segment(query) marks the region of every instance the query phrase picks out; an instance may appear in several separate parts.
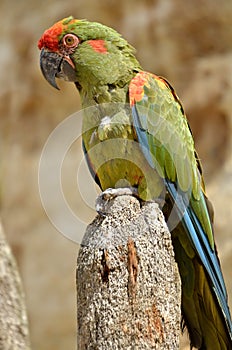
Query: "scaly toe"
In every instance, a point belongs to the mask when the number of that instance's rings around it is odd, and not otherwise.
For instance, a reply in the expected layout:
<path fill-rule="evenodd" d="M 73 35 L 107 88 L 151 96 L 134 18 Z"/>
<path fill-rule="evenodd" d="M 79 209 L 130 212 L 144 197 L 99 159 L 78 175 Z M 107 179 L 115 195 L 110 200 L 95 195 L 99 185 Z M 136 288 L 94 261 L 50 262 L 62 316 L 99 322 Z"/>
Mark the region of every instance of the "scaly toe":
<path fill-rule="evenodd" d="M 138 197 L 138 192 L 136 188 L 130 187 L 126 187 L 124 188 L 109 188 L 107 189 L 100 195 L 103 200 L 110 200 L 118 196 L 129 195 L 130 195 Z"/>

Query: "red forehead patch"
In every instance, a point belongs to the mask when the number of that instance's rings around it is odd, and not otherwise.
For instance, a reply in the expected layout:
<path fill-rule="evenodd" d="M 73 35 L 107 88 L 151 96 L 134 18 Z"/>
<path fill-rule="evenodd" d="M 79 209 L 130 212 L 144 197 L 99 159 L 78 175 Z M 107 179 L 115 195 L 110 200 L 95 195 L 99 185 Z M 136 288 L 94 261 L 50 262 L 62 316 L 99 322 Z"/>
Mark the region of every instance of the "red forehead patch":
<path fill-rule="evenodd" d="M 107 49 L 106 44 L 104 40 L 98 39 L 100 40 L 89 40 L 88 42 L 89 44 L 94 50 L 95 51 L 99 53 L 105 53 L 103 54 L 107 53 Z"/>
<path fill-rule="evenodd" d="M 56 22 L 53 26 L 46 30 L 40 39 L 38 43 L 38 47 L 39 49 L 46 48 L 51 50 L 54 51 L 58 50 L 58 42 L 59 42 L 58 38 L 60 34 L 61 34 L 63 30 L 63 26 L 62 21 Z"/>

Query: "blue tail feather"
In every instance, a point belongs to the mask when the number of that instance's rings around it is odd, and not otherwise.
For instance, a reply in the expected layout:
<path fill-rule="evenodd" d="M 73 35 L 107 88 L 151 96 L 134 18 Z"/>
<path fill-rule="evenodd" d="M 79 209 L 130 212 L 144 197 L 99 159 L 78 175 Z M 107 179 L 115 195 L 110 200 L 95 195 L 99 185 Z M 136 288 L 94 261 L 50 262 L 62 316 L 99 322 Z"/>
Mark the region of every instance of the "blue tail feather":
<path fill-rule="evenodd" d="M 227 301 L 227 294 L 225 285 L 216 251 L 212 249 L 205 233 L 196 215 L 190 206 L 189 203 L 188 193 L 181 192 L 181 195 L 177 190 L 175 184 L 168 180 L 165 180 L 166 187 L 174 203 L 175 209 L 180 221 L 181 221 L 191 243 L 201 262 L 204 267 L 216 299 L 220 307 L 222 314 L 229 336 L 232 342 L 232 323 L 229 309 Z M 146 125 L 141 125 L 141 116 L 139 117 L 136 106 L 132 107 L 133 124 L 135 128 L 142 151 L 148 162 L 151 167 L 155 169 L 148 142 L 147 127 Z M 143 118 L 145 124 L 146 124 L 146 117 Z"/>
<path fill-rule="evenodd" d="M 174 184 L 166 180 L 167 189 L 173 199 L 175 203 L 175 208 L 183 225 L 190 240 L 206 271 L 216 298 L 221 308 L 222 313 L 231 339 L 232 341 L 232 325 L 230 313 L 227 301 L 227 294 L 225 285 L 219 262 L 216 252 L 212 250 L 208 240 L 200 224 L 198 219 L 195 214 L 190 207 L 186 207 L 182 198 L 178 194 Z"/>

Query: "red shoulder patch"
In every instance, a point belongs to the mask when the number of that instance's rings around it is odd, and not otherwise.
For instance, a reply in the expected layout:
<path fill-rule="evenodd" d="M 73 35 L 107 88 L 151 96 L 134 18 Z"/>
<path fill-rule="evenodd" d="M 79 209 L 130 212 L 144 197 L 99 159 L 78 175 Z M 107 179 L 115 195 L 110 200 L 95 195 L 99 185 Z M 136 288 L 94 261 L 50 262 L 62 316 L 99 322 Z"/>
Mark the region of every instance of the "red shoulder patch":
<path fill-rule="evenodd" d="M 129 84 L 129 89 L 130 103 L 131 107 L 137 102 L 141 101 L 143 97 L 144 93 L 144 85 L 150 86 L 149 85 L 149 81 L 150 73 L 142 71 L 141 71 L 132 79 L 130 85 Z"/>
<path fill-rule="evenodd" d="M 104 54 L 108 52 L 105 41 L 100 39 L 98 40 L 89 40 L 88 43 L 93 49 L 95 51 L 99 53 L 103 53 Z"/>

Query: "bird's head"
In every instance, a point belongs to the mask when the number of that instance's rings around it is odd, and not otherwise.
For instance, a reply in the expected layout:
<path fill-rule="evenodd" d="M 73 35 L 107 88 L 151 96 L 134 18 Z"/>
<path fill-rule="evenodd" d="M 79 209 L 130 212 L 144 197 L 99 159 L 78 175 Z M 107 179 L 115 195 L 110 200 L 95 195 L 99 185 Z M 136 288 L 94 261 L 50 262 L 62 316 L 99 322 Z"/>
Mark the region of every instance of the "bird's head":
<path fill-rule="evenodd" d="M 114 30 L 102 24 L 83 20 L 77 20 L 70 16 L 56 23 L 44 32 L 39 41 L 38 46 L 41 51 L 40 62 L 41 69 L 43 74 L 46 79 L 53 87 L 58 88 L 56 82 L 56 78 L 61 78 L 65 80 L 75 82 L 82 87 L 87 84 L 97 85 L 112 84 L 124 84 L 123 80 L 133 71 L 139 70 L 139 64 L 134 56 L 134 49 Z"/>

